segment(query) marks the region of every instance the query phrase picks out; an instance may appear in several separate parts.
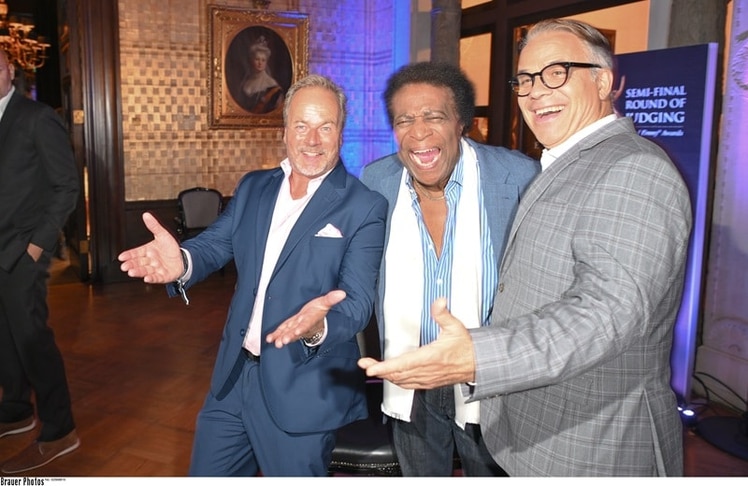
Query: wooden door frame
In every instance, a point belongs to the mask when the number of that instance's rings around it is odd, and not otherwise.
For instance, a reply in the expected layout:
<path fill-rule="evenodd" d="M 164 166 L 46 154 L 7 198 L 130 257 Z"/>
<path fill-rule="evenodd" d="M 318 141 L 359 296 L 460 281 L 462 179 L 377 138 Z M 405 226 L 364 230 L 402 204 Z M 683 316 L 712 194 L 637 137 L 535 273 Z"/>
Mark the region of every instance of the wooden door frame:
<path fill-rule="evenodd" d="M 87 197 L 82 196 L 75 214 L 80 240 L 78 245 L 82 279 L 88 276 L 92 282 L 111 282 L 127 279 L 120 270 L 116 257 L 124 246 L 124 176 L 121 113 L 118 4 L 117 0 L 66 0 L 64 10 L 69 28 L 68 79 L 63 79 L 63 86 L 68 83 L 69 108 L 72 121 L 71 134 L 75 154 L 82 178 L 87 184 Z"/>
<path fill-rule="evenodd" d="M 534 23 L 545 18 L 564 17 L 636 2 L 640 0 L 492 0 L 492 1 L 462 10 L 460 38 L 491 33 L 491 44 L 488 106 L 476 108 L 476 116 L 489 118 L 487 143 L 494 145 L 512 146 L 513 124 L 523 123 L 518 115 L 507 80 L 512 76 L 516 62 L 514 28 Z"/>

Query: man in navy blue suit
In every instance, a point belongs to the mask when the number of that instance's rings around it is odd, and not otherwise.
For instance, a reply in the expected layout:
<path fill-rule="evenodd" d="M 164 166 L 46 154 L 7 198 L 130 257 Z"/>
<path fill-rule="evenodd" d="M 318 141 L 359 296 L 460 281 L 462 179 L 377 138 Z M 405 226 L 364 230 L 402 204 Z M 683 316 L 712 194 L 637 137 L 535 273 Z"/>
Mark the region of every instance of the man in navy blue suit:
<path fill-rule="evenodd" d="M 237 282 L 220 345 L 209 392 L 198 416 L 189 475 L 197 476 L 237 476 L 262 474 L 266 476 L 325 476 L 330 462 L 337 428 L 367 416 L 364 382 L 356 364 L 360 354 L 355 335 L 367 325 L 373 309 L 377 275 L 383 249 L 387 200 L 370 190 L 345 170 L 339 156 L 346 113 L 346 98 L 341 89 L 327 78 L 314 75 L 304 78 L 289 89 L 284 106 L 284 139 L 288 155 L 279 168 L 250 172 L 242 178 L 228 206 L 211 227 L 181 245 L 147 212 L 142 219 L 155 238 L 147 244 L 121 253 L 121 270 L 148 283 L 167 283 L 168 294 L 187 298 L 186 290 L 234 259 L 237 269 Z"/>

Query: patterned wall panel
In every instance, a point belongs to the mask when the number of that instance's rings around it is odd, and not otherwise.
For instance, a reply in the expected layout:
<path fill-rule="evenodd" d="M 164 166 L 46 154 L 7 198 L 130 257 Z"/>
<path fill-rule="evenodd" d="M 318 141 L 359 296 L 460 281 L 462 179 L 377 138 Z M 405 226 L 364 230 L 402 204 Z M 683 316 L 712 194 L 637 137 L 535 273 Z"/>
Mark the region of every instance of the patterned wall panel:
<path fill-rule="evenodd" d="M 350 171 L 357 175 L 368 162 L 392 152 L 392 135 L 387 124 L 381 96 L 387 78 L 394 69 L 394 51 L 397 47 L 393 41 L 394 18 L 392 1 L 357 1 L 321 2 L 313 0 L 301 0 L 301 8 L 315 12 L 310 18 L 310 70 L 329 76 L 344 88 L 349 98 L 349 118 L 344 135 L 343 160 Z"/>
<path fill-rule="evenodd" d="M 126 201 L 140 201 L 174 199 L 180 190 L 194 186 L 214 187 L 226 195 L 231 195 L 238 180 L 246 171 L 277 166 L 285 155 L 281 129 L 210 129 L 208 125 L 209 87 L 208 4 L 253 9 L 251 0 L 119 0 L 120 30 L 121 85 L 126 194 Z M 385 80 L 393 69 L 393 35 L 392 3 L 396 1 L 354 0 L 332 2 L 308 0 L 273 0 L 268 8 L 281 11 L 298 11 L 308 14 L 310 19 L 309 72 L 327 75 L 340 84 L 349 96 L 349 120 L 344 136 L 343 160 L 351 172 L 357 175 L 365 164 L 392 151 L 391 133 L 385 119 L 381 95 Z"/>

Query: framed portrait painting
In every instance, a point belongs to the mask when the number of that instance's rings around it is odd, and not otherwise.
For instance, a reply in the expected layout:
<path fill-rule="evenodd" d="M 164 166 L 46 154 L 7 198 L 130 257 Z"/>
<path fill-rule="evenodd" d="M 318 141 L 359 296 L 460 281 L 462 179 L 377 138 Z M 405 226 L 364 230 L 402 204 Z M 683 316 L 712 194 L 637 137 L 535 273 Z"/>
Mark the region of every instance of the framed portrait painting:
<path fill-rule="evenodd" d="M 308 16 L 300 13 L 250 10 L 209 5 L 211 70 L 210 79 L 210 108 L 209 123 L 211 128 L 230 128 L 249 127 L 274 128 L 283 126 L 282 111 L 286 92 L 293 83 L 307 74 L 308 64 Z"/>

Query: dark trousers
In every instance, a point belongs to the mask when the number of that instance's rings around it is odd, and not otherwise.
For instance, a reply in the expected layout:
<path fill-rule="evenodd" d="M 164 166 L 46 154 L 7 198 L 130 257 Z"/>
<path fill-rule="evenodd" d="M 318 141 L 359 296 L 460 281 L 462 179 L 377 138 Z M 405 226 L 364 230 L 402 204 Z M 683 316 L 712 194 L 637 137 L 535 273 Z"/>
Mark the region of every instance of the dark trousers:
<path fill-rule="evenodd" d="M 460 458 L 463 475 L 478 477 L 507 476 L 506 472 L 495 463 L 487 449 L 478 424 L 467 424 L 464 430 L 455 423 L 454 388 L 450 386 L 429 390 L 419 390 L 415 392 L 410 423 L 392 418 L 393 440 L 397 456 L 404 476 L 425 476 L 436 477 L 453 475 L 453 460 L 455 449 Z"/>
<path fill-rule="evenodd" d="M 210 391 L 198 416 L 194 438 L 189 475 L 217 477 L 232 476 L 254 476 L 260 471 L 264 477 L 301 477 L 312 476 L 323 477 L 327 475 L 335 442 L 335 431 L 325 431 L 310 433 L 289 433 L 276 426 L 271 412 L 266 404 L 261 387 L 258 364 L 250 359 L 246 359 L 235 384 L 225 397 L 219 401 Z"/>
<path fill-rule="evenodd" d="M 0 422 L 12 422 L 22 420 L 35 414 L 30 396 L 34 392 L 38 416 L 42 424 L 39 441 L 50 441 L 62 438 L 75 428 L 71 408 L 71 401 L 62 356 L 55 342 L 53 330 L 48 326 L 47 285 L 50 256 L 45 252 L 37 263 L 25 252 L 10 271 L 0 270 L 0 385 L 2 389 L 2 399 L 0 403 Z"/>

